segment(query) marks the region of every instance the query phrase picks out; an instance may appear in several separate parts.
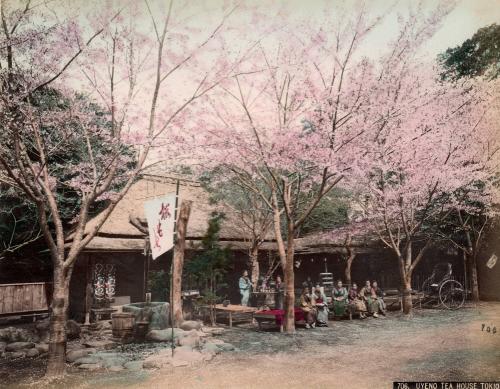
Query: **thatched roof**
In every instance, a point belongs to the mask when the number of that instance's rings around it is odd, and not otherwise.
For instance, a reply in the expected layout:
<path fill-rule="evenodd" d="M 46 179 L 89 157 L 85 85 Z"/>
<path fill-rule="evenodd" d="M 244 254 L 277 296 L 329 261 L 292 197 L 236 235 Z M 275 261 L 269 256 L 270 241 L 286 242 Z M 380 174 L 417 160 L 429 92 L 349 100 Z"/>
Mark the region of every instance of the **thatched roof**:
<path fill-rule="evenodd" d="M 133 185 L 125 196 L 118 204 L 100 229 L 98 235 L 86 246 L 86 251 L 92 250 L 144 250 L 144 233 L 131 223 L 131 219 L 139 221 L 142 226 L 146 226 L 144 211 L 144 202 L 153 198 L 176 191 L 176 179 L 171 177 L 164 177 L 157 175 L 145 175 Z M 180 183 L 179 192 L 179 206 L 183 200 L 189 200 L 193 202 L 187 230 L 187 240 L 198 241 L 205 235 L 211 213 L 216 210 L 221 210 L 220 206 L 216 206 L 210 203 L 208 193 L 196 182 L 183 179 Z M 246 237 L 239 230 L 232 227 L 230 210 L 223 209 L 227 219 L 221 225 L 220 240 L 225 241 L 244 242 Z M 100 219 L 101 213 L 87 223 L 86 231 L 90 231 Z"/>

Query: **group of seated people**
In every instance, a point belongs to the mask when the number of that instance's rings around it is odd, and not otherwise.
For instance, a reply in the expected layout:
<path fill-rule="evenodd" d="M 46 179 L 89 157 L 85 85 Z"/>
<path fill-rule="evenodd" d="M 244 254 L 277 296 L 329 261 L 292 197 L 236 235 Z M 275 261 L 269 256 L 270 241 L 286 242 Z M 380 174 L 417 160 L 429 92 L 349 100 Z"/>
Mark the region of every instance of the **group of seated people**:
<path fill-rule="evenodd" d="M 341 317 L 348 313 L 353 314 L 359 314 L 359 318 L 366 318 L 368 314 L 377 318 L 379 313 L 385 316 L 386 312 L 386 307 L 383 298 L 384 293 L 378 286 L 377 281 L 370 282 L 368 279 L 359 291 L 356 283 L 353 283 L 349 290 L 343 286 L 342 280 L 338 280 L 336 286 L 333 288 L 331 298 L 334 316 Z M 316 326 L 327 326 L 329 309 L 328 306 L 328 300 L 323 287 L 319 286 L 314 286 L 306 282 L 303 289 L 300 299 L 300 307 L 304 314 L 306 324 L 306 328 L 313 328 Z"/>

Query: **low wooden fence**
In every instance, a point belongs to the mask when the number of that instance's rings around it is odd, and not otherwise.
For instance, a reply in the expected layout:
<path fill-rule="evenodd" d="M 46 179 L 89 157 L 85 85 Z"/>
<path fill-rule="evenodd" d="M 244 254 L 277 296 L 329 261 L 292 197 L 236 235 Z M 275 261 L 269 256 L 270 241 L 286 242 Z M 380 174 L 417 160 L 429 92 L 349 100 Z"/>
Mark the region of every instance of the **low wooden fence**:
<path fill-rule="evenodd" d="M 37 283 L 2 284 L 0 284 L 0 315 L 4 316 L 9 315 L 30 314 L 34 314 L 48 311 L 49 303 L 49 299 L 48 297 L 51 293 L 51 285 L 43 282 Z"/>

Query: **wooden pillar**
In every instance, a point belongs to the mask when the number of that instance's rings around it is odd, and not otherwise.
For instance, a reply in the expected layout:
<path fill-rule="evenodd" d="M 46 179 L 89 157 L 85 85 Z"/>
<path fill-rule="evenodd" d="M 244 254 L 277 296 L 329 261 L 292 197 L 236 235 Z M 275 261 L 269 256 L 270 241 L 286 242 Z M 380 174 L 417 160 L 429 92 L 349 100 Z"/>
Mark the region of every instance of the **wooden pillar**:
<path fill-rule="evenodd" d="M 90 312 L 92 304 L 92 280 L 93 262 L 91 254 L 86 254 L 86 279 L 85 302 L 85 325 L 90 325 Z"/>
<path fill-rule="evenodd" d="M 191 209 L 192 201 L 183 200 L 181 204 L 177 224 L 177 238 L 174 247 L 172 272 L 173 270 L 173 278 L 172 276 L 173 283 L 171 292 L 172 316 L 174 326 L 178 326 L 183 322 L 182 301 L 182 297 L 181 293 L 182 287 L 182 277 L 186 242 L 185 242 L 187 227 Z"/>

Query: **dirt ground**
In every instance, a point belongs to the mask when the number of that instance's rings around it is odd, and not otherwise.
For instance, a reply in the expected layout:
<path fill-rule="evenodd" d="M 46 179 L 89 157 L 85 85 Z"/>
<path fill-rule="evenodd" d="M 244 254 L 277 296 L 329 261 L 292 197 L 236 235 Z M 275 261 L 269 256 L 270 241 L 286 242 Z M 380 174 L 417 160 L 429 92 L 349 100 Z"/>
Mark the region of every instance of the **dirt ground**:
<path fill-rule="evenodd" d="M 101 388 L 229 388 L 392 388 L 392 381 L 399 380 L 463 381 L 467 380 L 500 381 L 500 303 L 482 303 L 477 306 L 462 309 L 458 311 L 430 310 L 416 311 L 410 319 L 398 313 L 390 313 L 386 318 L 330 322 L 330 327 L 311 330 L 299 329 L 294 336 L 271 331 L 259 332 L 251 326 L 240 326 L 226 331 L 222 338 L 236 346 L 238 350 L 219 355 L 210 362 L 196 367 L 134 372 L 70 374 L 63 382 L 49 384 L 35 379 L 37 375 L 26 376 L 7 386 L 14 388 L 22 387 Z M 498 329 L 496 333 L 486 332 L 487 326 Z M 2 370 L 0 365 L 0 384 Z"/>

